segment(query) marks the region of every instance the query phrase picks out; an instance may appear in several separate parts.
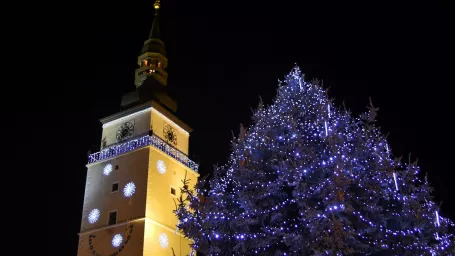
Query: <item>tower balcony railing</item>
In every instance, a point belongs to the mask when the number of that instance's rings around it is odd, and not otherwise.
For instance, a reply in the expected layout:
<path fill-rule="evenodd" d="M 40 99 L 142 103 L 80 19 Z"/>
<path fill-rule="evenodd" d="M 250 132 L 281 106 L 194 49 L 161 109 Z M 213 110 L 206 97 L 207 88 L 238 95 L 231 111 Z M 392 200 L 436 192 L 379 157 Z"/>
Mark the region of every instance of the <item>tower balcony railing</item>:
<path fill-rule="evenodd" d="M 89 164 L 109 159 L 137 149 L 149 146 L 152 146 L 160 150 L 196 172 L 198 171 L 198 165 L 194 161 L 190 160 L 188 156 L 177 149 L 173 147 L 155 135 L 153 134 L 151 135 L 145 135 L 132 139 L 128 141 L 111 146 L 104 149 L 100 151 L 89 155 L 88 160 Z"/>

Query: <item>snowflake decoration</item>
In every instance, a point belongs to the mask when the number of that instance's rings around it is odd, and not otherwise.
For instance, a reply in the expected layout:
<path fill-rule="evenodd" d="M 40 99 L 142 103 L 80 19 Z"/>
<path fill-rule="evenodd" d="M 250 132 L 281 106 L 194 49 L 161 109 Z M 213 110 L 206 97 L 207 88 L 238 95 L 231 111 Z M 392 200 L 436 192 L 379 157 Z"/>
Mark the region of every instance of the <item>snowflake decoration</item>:
<path fill-rule="evenodd" d="M 116 234 L 113 238 L 112 240 L 112 244 L 115 248 L 116 247 L 120 246 L 121 242 L 122 244 L 123 238 L 120 234 Z"/>
<path fill-rule="evenodd" d="M 100 211 L 98 209 L 94 209 L 89 213 L 88 218 L 89 223 L 93 224 L 94 223 L 99 219 L 100 215 Z"/>
<path fill-rule="evenodd" d="M 126 197 L 130 197 L 135 193 L 135 189 L 136 187 L 134 183 L 132 182 L 128 182 L 130 183 L 126 184 L 123 190 L 124 196 Z"/>
<path fill-rule="evenodd" d="M 160 174 L 164 174 L 166 171 L 166 167 L 165 163 L 161 160 L 158 160 L 157 163 L 157 167 L 158 171 Z"/>
<path fill-rule="evenodd" d="M 162 248 L 166 248 L 168 245 L 168 238 L 166 234 L 164 233 L 162 233 L 159 237 L 159 242 Z"/>
<path fill-rule="evenodd" d="M 103 169 L 103 174 L 107 176 L 108 175 L 112 172 L 112 168 L 113 169 L 111 164 L 110 163 L 106 165 Z"/>

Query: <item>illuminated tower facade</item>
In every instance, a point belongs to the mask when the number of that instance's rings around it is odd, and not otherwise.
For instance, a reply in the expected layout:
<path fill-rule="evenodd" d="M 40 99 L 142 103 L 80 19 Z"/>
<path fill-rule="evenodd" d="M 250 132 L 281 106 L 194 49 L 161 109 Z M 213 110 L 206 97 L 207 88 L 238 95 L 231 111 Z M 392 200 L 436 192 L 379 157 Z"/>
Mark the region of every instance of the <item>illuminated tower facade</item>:
<path fill-rule="evenodd" d="M 155 16 L 149 37 L 145 42 L 138 60 L 139 67 L 135 75 L 135 90 L 123 96 L 120 112 L 102 119 L 102 133 L 100 151 L 89 155 L 87 167 L 87 175 L 78 251 L 79 256 L 97 255 L 101 256 L 116 255 L 134 256 L 185 255 L 195 255 L 190 246 L 191 241 L 185 238 L 176 228 L 178 220 L 173 212 L 185 174 L 190 181 L 190 186 L 194 186 L 199 176 L 197 172 L 198 165 L 188 158 L 190 127 L 176 117 L 177 103 L 166 94 L 167 78 L 167 60 L 164 45 L 160 38 L 158 19 L 160 4 L 159 0 L 154 4 Z"/>

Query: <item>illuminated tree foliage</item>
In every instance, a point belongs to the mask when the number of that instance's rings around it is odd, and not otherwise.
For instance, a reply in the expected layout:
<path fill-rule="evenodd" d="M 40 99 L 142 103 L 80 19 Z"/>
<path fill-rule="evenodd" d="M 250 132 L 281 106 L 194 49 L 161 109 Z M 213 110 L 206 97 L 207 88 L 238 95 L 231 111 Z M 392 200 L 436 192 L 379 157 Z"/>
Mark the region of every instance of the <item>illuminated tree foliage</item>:
<path fill-rule="evenodd" d="M 343 109 L 336 108 L 324 89 L 316 82 L 307 82 L 297 66 L 279 84 L 276 97 L 270 106 L 259 105 L 253 116 L 253 124 L 248 130 L 241 126 L 239 136 L 233 140 L 231 157 L 225 166 L 215 168 L 214 175 L 209 182 L 201 180 L 194 189 L 188 187 L 188 181 L 184 181 L 180 200 L 175 213 L 180 221 L 179 228 L 194 241 L 193 248 L 209 255 L 453 255 L 454 239 L 448 229 L 454 226 L 450 220 L 439 215 L 439 206 L 432 200 L 430 183 L 418 178 L 419 168 L 416 163 L 393 159 L 387 140 L 376 126 L 376 110 L 371 103 L 369 110 L 358 117 Z"/>

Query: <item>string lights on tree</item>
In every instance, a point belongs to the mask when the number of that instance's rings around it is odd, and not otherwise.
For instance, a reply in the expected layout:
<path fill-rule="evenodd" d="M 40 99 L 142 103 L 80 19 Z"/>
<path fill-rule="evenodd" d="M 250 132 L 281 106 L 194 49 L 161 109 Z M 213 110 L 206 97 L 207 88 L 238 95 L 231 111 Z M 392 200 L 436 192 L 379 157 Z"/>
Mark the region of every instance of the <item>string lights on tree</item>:
<path fill-rule="evenodd" d="M 386 139 L 375 125 L 377 112 L 371 103 L 367 112 L 355 118 L 348 110 L 336 108 L 326 92 L 318 83 L 305 82 L 304 77 L 297 66 L 279 84 L 276 97 L 270 106 L 259 105 L 253 116 L 253 125 L 247 129 L 241 126 L 239 137 L 232 140 L 232 150 L 228 163 L 215 169 L 211 181 L 200 180 L 194 189 L 188 187 L 188 180 L 184 180 L 178 207 L 175 212 L 179 220 L 178 226 L 186 236 L 194 241 L 193 248 L 209 255 L 376 255 L 450 255 L 454 250 L 454 236 L 448 231 L 455 226 L 452 221 L 439 215 L 439 208 L 432 199 L 430 193 L 432 189 L 427 180 L 421 181 L 418 176 L 420 170 L 415 162 L 404 163 L 398 159 L 393 159 Z"/>

